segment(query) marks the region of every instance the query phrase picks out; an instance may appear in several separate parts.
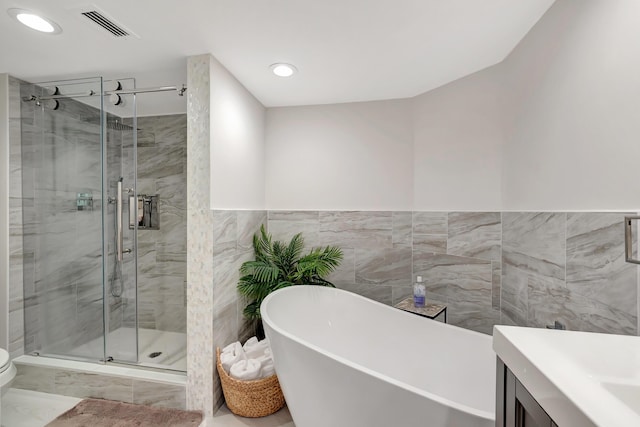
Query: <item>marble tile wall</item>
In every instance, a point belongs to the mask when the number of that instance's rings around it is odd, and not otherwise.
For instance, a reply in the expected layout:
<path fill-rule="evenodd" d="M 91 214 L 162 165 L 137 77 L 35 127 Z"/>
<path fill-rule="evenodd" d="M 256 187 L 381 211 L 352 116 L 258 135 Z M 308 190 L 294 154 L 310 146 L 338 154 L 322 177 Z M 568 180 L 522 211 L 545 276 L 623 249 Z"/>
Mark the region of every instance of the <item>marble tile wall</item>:
<path fill-rule="evenodd" d="M 135 378 L 112 376 L 76 371 L 60 368 L 45 367 L 21 364 L 17 363 L 18 370 L 12 387 L 22 389 L 82 398 L 99 398 L 153 406 L 181 409 L 186 409 L 185 390 L 185 385 L 172 384 L 143 380 Z"/>
<path fill-rule="evenodd" d="M 504 323 L 541 327 L 558 320 L 573 330 L 637 335 L 637 277 L 638 273 L 637 266 L 624 262 L 624 213 L 503 213 L 503 263 L 502 310 Z"/>
<path fill-rule="evenodd" d="M 237 291 L 237 285 L 239 278 L 239 268 L 244 262 L 254 258 L 252 243 L 253 236 L 267 220 L 267 211 L 230 211 L 214 210 L 213 215 L 213 305 L 213 341 L 214 347 L 223 347 L 230 343 L 238 340 L 243 341 L 255 334 L 255 324 L 246 320 L 242 314 L 245 304 L 244 299 L 240 297 Z M 214 392 L 215 406 L 218 407 L 224 402 L 217 370 L 214 374 Z"/>
<path fill-rule="evenodd" d="M 417 212 L 268 211 L 268 228 L 275 238 L 288 241 L 296 232 L 302 232 L 308 247 L 327 244 L 342 246 L 345 256 L 343 263 L 329 278 L 338 287 L 355 292 L 386 304 L 394 304 L 412 294 L 412 282 L 418 274 L 426 281 L 427 299 L 448 304 L 449 323 L 489 334 L 494 324 L 513 324 L 543 327 L 558 319 L 571 329 L 630 334 L 636 334 L 637 267 L 624 262 L 623 214 L 613 213 Z"/>

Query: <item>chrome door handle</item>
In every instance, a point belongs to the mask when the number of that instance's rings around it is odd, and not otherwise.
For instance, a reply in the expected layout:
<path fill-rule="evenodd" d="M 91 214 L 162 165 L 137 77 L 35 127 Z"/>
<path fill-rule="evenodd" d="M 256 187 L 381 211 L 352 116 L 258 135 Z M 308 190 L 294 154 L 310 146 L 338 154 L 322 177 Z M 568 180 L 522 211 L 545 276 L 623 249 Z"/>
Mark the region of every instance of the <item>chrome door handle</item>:
<path fill-rule="evenodd" d="M 631 263 L 640 264 L 640 259 L 633 259 L 633 246 L 632 225 L 632 221 L 640 220 L 640 216 L 626 216 L 625 219 L 625 261 Z"/>
<path fill-rule="evenodd" d="M 122 194 L 123 188 L 122 183 L 122 179 L 120 179 L 117 184 L 116 214 L 116 244 L 117 260 L 121 262 L 123 259 L 123 236 L 122 213 Z"/>

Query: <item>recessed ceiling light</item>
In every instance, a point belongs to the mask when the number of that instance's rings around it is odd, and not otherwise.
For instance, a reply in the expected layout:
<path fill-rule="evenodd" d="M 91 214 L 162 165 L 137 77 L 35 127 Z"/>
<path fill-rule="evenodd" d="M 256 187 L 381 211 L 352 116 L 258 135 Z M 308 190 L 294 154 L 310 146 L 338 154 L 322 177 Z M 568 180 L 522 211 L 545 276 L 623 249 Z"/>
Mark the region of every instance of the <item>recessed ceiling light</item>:
<path fill-rule="evenodd" d="M 283 77 L 289 77 L 296 73 L 297 71 L 296 67 L 290 64 L 282 63 L 277 63 L 270 66 L 272 71 L 276 76 Z"/>
<path fill-rule="evenodd" d="M 37 31 L 49 34 L 58 34 L 62 32 L 62 30 L 60 26 L 54 22 L 46 18 L 44 18 L 33 12 L 28 10 L 12 8 L 7 11 L 9 15 L 17 20 L 24 25 Z"/>

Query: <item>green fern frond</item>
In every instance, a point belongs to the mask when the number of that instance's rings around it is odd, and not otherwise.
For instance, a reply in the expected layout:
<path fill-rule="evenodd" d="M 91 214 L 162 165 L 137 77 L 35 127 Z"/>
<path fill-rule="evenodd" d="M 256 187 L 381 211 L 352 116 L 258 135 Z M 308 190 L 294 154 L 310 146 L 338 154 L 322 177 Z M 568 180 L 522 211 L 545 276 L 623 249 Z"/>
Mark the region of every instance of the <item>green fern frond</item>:
<path fill-rule="evenodd" d="M 307 255 L 301 256 L 304 249 L 304 240 L 301 232 L 294 235 L 288 244 L 278 241 L 273 241 L 271 236 L 262 224 L 258 233 L 253 236 L 253 245 L 255 256 L 255 260 L 244 262 L 240 268 L 241 277 L 238 282 L 238 292 L 251 300 L 243 312 L 246 318 L 254 320 L 260 319 L 260 305 L 266 296 L 275 290 L 291 286 L 308 284 L 333 287 L 334 285 L 324 278 L 338 267 L 344 255 L 339 247 L 329 246 L 322 248 L 313 248 Z"/>
<path fill-rule="evenodd" d="M 304 248 L 304 240 L 301 233 L 297 233 L 292 239 L 286 249 L 285 254 L 286 258 L 292 262 L 299 259 Z"/>
<path fill-rule="evenodd" d="M 244 316 L 249 319 L 252 320 L 257 320 L 261 318 L 260 311 L 260 304 L 256 301 L 254 301 L 246 306 L 243 311 Z"/>

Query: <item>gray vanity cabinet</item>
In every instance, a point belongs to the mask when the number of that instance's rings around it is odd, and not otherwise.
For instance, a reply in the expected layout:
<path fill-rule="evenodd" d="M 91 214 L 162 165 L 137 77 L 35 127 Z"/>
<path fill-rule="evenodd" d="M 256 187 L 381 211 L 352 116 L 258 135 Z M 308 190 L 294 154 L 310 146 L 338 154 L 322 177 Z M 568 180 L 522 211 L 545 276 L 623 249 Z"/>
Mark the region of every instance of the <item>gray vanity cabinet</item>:
<path fill-rule="evenodd" d="M 496 427 L 558 427 L 544 410 L 502 361 L 498 357 L 497 361 L 496 414 Z"/>

